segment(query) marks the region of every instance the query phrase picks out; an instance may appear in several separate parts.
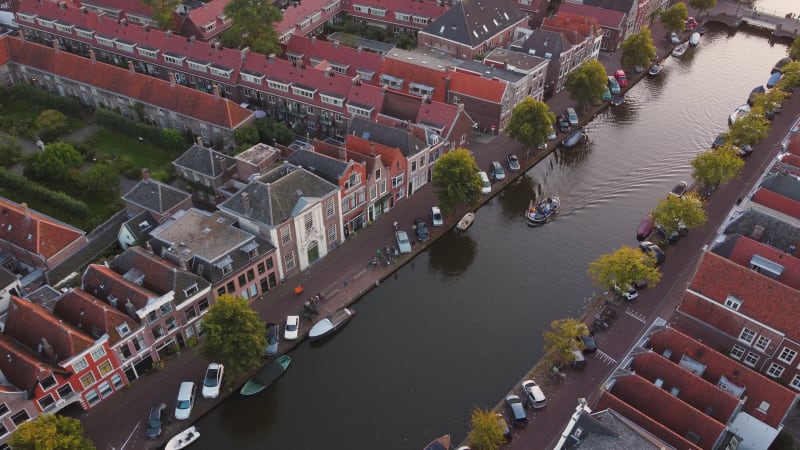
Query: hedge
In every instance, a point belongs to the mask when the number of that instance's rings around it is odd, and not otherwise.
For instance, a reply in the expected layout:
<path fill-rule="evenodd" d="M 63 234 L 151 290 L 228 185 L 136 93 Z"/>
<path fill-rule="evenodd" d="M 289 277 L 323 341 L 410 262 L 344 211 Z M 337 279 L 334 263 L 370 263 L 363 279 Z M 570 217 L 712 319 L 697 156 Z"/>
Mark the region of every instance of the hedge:
<path fill-rule="evenodd" d="M 141 138 L 155 145 L 161 145 L 161 129 L 154 127 L 128 119 L 118 113 L 100 108 L 95 111 L 96 123 L 119 132 L 128 136 L 136 138 Z"/>
<path fill-rule="evenodd" d="M 81 220 L 86 220 L 90 215 L 89 209 L 84 202 L 75 199 L 62 192 L 51 190 L 24 177 L 8 172 L 4 169 L 0 168 L 0 187 L 14 193 L 20 197 L 38 201 L 49 205 L 64 212 L 69 215 Z"/>
<path fill-rule="evenodd" d="M 19 83 L 13 85 L 12 90 L 14 94 L 24 98 L 27 101 L 44 109 L 55 109 L 69 116 L 78 117 L 82 115 L 82 108 L 79 102 L 75 99 L 71 97 L 65 97 L 50 93 L 42 89 L 28 85 Z"/>

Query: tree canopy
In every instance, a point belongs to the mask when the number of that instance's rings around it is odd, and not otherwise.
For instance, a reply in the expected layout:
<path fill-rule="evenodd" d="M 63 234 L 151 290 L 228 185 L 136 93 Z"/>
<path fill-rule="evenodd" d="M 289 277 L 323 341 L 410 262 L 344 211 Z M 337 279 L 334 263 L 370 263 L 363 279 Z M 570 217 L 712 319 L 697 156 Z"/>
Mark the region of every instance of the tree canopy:
<path fill-rule="evenodd" d="M 551 330 L 543 332 L 544 342 L 544 348 L 546 352 L 552 354 L 555 359 L 568 363 L 574 362 L 573 349 L 582 347 L 580 337 L 589 334 L 588 327 L 583 322 L 573 319 L 560 319 L 551 322 L 550 326 Z"/>
<path fill-rule="evenodd" d="M 94 450 L 95 446 L 84 434 L 80 420 L 69 417 L 51 414 L 43 414 L 30 421 L 21 424 L 10 438 L 9 445 L 16 450 Z"/>
<path fill-rule="evenodd" d="M 226 294 L 217 298 L 216 303 L 211 306 L 203 320 L 203 344 L 201 351 L 208 360 L 221 363 L 232 376 L 241 375 L 258 366 L 267 343 L 264 323 L 250 307 L 244 298 L 231 296 Z"/>
<path fill-rule="evenodd" d="M 769 130 L 769 121 L 765 116 L 764 110 L 755 106 L 746 114 L 737 120 L 730 126 L 726 136 L 734 145 L 742 146 L 745 145 L 754 145 L 766 137 Z"/>
<path fill-rule="evenodd" d="M 497 450 L 505 443 L 504 430 L 498 419 L 498 417 L 493 411 L 479 408 L 477 408 L 472 411 L 470 422 L 470 430 L 467 437 L 471 447 L 477 450 Z"/>
<path fill-rule="evenodd" d="M 274 26 L 282 21 L 282 12 L 267 0 L 232 0 L 223 9 L 226 16 L 233 21 L 231 27 L 223 33 L 222 42 L 226 47 L 232 47 L 241 48 L 248 47 L 255 52 L 267 55 L 272 53 L 280 55 L 281 49 L 277 33 Z"/>
<path fill-rule="evenodd" d="M 653 41 L 650 29 L 646 27 L 642 27 L 640 31 L 627 37 L 621 46 L 622 52 L 621 62 L 623 67 L 629 67 L 640 66 L 645 67 L 656 57 L 656 48 Z"/>
<path fill-rule="evenodd" d="M 756 94 L 753 99 L 753 106 L 764 111 L 766 113 L 774 113 L 782 107 L 783 102 L 787 96 L 786 92 L 780 89 L 770 89 L 769 91 L 760 94 Z"/>
<path fill-rule="evenodd" d="M 648 257 L 638 249 L 626 246 L 622 246 L 610 254 L 605 254 L 590 263 L 588 272 L 593 282 L 607 290 L 612 290 L 615 285 L 623 288 L 641 280 L 647 280 L 648 285 L 653 286 L 660 281 L 661 275 L 656 266 L 656 259 Z"/>
<path fill-rule="evenodd" d="M 150 7 L 152 11 L 152 17 L 155 21 L 158 28 L 162 30 L 172 29 L 174 24 L 174 16 L 176 8 L 181 4 L 181 0 L 140 0 L 146 5 Z"/>
<path fill-rule="evenodd" d="M 445 214 L 449 214 L 462 206 L 475 204 L 481 198 L 481 182 L 478 175 L 479 169 L 473 157 L 467 149 L 458 148 L 445 154 L 435 162 L 432 173 L 432 182 L 437 191 L 440 207 Z"/>
<path fill-rule="evenodd" d="M 744 165 L 744 160 L 737 155 L 737 151 L 728 144 L 719 148 L 701 153 L 694 158 L 691 162 L 693 169 L 693 179 L 705 186 L 714 186 L 725 183 L 739 175 Z"/>
<path fill-rule="evenodd" d="M 790 58 L 794 60 L 800 60 L 800 35 L 798 35 L 795 39 L 791 45 L 787 50 Z"/>
<path fill-rule="evenodd" d="M 697 10 L 699 14 L 712 9 L 716 6 L 717 0 L 689 0 L 689 5 L 693 8 Z"/>
<path fill-rule="evenodd" d="M 780 69 L 783 75 L 777 86 L 782 90 L 787 91 L 791 91 L 800 85 L 800 61 L 794 61 L 787 64 Z"/>
<path fill-rule="evenodd" d="M 9 167 L 19 162 L 22 156 L 22 146 L 18 139 L 12 136 L 0 135 L 0 166 Z"/>
<path fill-rule="evenodd" d="M 37 117 L 35 123 L 39 134 L 42 139 L 47 142 L 56 140 L 59 137 L 63 135 L 67 128 L 67 117 L 59 111 L 52 109 L 48 109 L 41 112 Z"/>
<path fill-rule="evenodd" d="M 533 149 L 546 142 L 555 122 L 555 116 L 550 110 L 547 104 L 531 97 L 526 97 L 523 101 L 519 103 L 513 108 L 511 118 L 506 128 L 507 134 L 513 139 L 523 144 L 526 148 Z"/>
<path fill-rule="evenodd" d="M 654 222 L 659 225 L 667 237 L 679 232 L 681 228 L 693 229 L 702 226 L 707 220 L 707 216 L 702 201 L 698 195 L 693 192 L 689 192 L 680 197 L 670 195 L 660 201 L 653 212 Z"/>
<path fill-rule="evenodd" d="M 685 4 L 682 1 L 669 8 L 662 11 L 660 15 L 660 21 L 668 31 L 675 32 L 679 32 L 685 30 L 685 23 L 688 16 L 688 11 Z"/>
<path fill-rule="evenodd" d="M 119 178 L 120 174 L 118 168 L 111 164 L 103 163 L 99 163 L 91 166 L 80 175 L 80 185 L 83 190 L 91 193 L 99 198 L 109 199 L 112 200 L 119 196 Z"/>
<path fill-rule="evenodd" d="M 75 176 L 75 172 L 81 166 L 83 159 L 81 154 L 71 144 L 63 142 L 55 142 L 45 146 L 43 151 L 35 154 L 25 162 L 26 174 L 37 180 L 46 180 L 54 183 L 65 182 L 71 179 Z"/>
<path fill-rule="evenodd" d="M 569 73 L 565 82 L 565 88 L 570 92 L 570 98 L 578 103 L 579 107 L 584 107 L 589 104 L 597 104 L 602 101 L 602 97 L 607 87 L 608 80 L 605 68 L 599 61 L 593 60 L 582 63 L 580 67 Z"/>

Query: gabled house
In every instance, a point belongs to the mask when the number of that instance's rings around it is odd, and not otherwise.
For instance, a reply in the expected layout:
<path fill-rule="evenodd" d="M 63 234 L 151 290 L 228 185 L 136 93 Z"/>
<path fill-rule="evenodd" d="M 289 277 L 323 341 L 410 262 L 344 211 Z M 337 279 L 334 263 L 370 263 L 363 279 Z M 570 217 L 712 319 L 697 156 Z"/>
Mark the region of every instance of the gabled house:
<path fill-rule="evenodd" d="M 377 84 L 377 74 L 380 69 L 382 61 L 381 55 L 366 51 L 361 48 L 353 48 L 342 45 L 337 41 L 330 42 L 312 37 L 293 36 L 286 45 L 285 56 L 288 61 L 295 63 L 300 62 L 310 67 L 325 66 L 330 67 L 333 72 L 353 78 L 357 76 L 362 82 L 370 84 Z"/>
<path fill-rule="evenodd" d="M 209 205 L 214 205 L 224 199 L 224 193 L 222 189 L 233 177 L 236 171 L 236 159 L 210 148 L 195 144 L 172 162 L 176 174 L 180 177 L 184 190 L 191 193 L 194 201 Z"/>
<path fill-rule="evenodd" d="M 541 101 L 544 97 L 544 88 L 549 60 L 534 56 L 499 48 L 492 50 L 484 59 L 481 65 L 496 69 L 502 69 L 502 72 L 495 71 L 483 72 L 483 76 L 500 78 L 510 83 L 514 90 L 515 104 L 520 102 L 524 97 L 529 96 Z M 524 76 L 517 81 L 513 80 L 506 74 L 510 72 Z M 462 65 L 456 70 L 469 70 L 470 66 Z"/>
<path fill-rule="evenodd" d="M 623 40 L 633 33 L 637 33 L 642 23 L 639 19 L 639 0 L 583 0 L 581 4 L 624 13 L 626 17 L 626 22 L 622 39 Z M 645 18 L 649 20 L 650 17 Z"/>
<path fill-rule="evenodd" d="M 567 1 L 562 3 L 559 7 L 559 14 L 567 13 L 596 19 L 602 30 L 602 38 L 600 49 L 605 51 L 612 52 L 618 50 L 624 39 L 625 33 L 627 26 L 627 18 L 626 13 L 619 11 Z"/>
<path fill-rule="evenodd" d="M 405 34 L 416 36 L 418 32 L 434 21 L 448 10 L 448 6 L 442 1 L 430 1 L 374 0 L 355 0 L 351 2 L 345 2 L 345 10 L 350 17 L 362 24 L 373 26 L 386 30 L 394 35 Z M 447 4 L 453 4 L 449 0 Z"/>
<path fill-rule="evenodd" d="M 285 44 L 294 36 L 314 36 L 321 33 L 324 25 L 339 17 L 344 9 L 342 0 L 313 0 L 295 1 L 279 0 L 272 3 L 280 8 L 282 13 L 282 19 L 280 23 L 275 24 L 275 29 L 281 44 Z"/>
<path fill-rule="evenodd" d="M 219 41 L 223 32 L 232 26 L 232 20 L 225 16 L 224 9 L 230 0 L 214 0 L 212 1 L 199 3 L 199 5 L 189 2 L 182 3 L 177 9 L 176 29 L 179 35 L 190 37 L 194 36 L 199 40 L 212 43 Z"/>
<path fill-rule="evenodd" d="M 460 59 L 473 59 L 498 47 L 505 48 L 511 43 L 514 30 L 519 27 L 527 27 L 528 16 L 517 8 L 513 0 L 461 0 L 417 34 L 417 46 L 444 51 Z"/>
<path fill-rule="evenodd" d="M 386 54 L 380 67 L 379 84 L 385 88 L 440 102 L 445 102 L 448 88 L 448 80 L 450 61 L 437 56 L 417 51 L 408 51 L 397 48 Z"/>
<path fill-rule="evenodd" d="M 151 213 L 150 211 L 143 209 L 137 213 L 132 215 L 124 222 L 121 225 L 117 235 L 117 241 L 123 250 L 135 245 L 142 245 L 149 240 L 149 232 L 153 230 L 160 223 L 159 219 L 160 215 Z"/>
<path fill-rule="evenodd" d="M 596 60 L 599 54 L 603 33 L 598 21 L 593 17 L 564 12 L 560 12 L 555 16 L 544 19 L 541 30 L 561 32 L 570 43 L 575 48 L 576 56 L 582 63 L 589 60 Z"/>
<path fill-rule="evenodd" d="M 510 118 L 515 103 L 516 95 L 515 90 L 510 83 L 496 79 L 488 78 L 471 73 L 456 71 L 450 73 L 449 80 L 450 85 L 447 95 L 447 103 L 457 105 L 464 105 L 464 109 L 476 124 L 478 129 L 488 132 L 495 133 L 504 128 Z"/>
<path fill-rule="evenodd" d="M 169 185 L 150 178 L 149 171 L 145 168 L 142 172 L 142 179 L 132 188 L 121 197 L 130 216 L 134 216 L 143 211 L 149 212 L 158 222 L 162 223 L 177 212 L 183 210 L 187 210 L 192 207 L 191 195 Z"/>
<path fill-rule="evenodd" d="M 341 203 L 339 186 L 327 181 L 307 170 L 288 163 L 284 164 L 251 181 L 241 190 L 218 206 L 220 210 L 235 217 L 238 221 L 240 228 L 268 242 L 276 248 L 275 255 L 279 260 L 276 265 L 281 279 L 285 279 L 302 271 L 318 260 L 326 256 L 328 252 L 343 242 Z"/>
<path fill-rule="evenodd" d="M 542 30 L 535 30 L 523 33 L 510 47 L 510 50 L 544 58 L 550 61 L 547 71 L 545 85 L 545 99 L 563 90 L 566 76 L 583 62 L 579 57 L 577 49 L 571 44 L 561 32 L 557 32 Z"/>

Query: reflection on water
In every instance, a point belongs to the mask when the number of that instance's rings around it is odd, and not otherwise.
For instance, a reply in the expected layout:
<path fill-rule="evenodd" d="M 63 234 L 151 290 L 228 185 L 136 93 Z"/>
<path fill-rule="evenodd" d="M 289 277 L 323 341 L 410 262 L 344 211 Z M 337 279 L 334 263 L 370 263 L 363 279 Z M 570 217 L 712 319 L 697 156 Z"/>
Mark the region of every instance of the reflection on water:
<path fill-rule="evenodd" d="M 495 198 L 501 206 L 504 216 L 512 220 L 517 219 L 522 220 L 523 215 L 529 205 L 530 200 L 536 200 L 542 196 L 542 188 L 540 184 L 535 182 L 534 179 L 528 176 L 522 176 L 504 188 L 502 192 Z"/>
<path fill-rule="evenodd" d="M 592 145 L 591 142 L 591 137 L 587 134 L 581 142 L 571 148 L 558 147 L 554 153 L 553 153 L 555 161 L 559 166 L 566 167 L 577 166 L 583 163 L 588 157 L 590 153 Z"/>
<path fill-rule="evenodd" d="M 477 247 L 476 243 L 469 235 L 469 230 L 466 232 L 459 232 L 455 228 L 440 238 L 435 245 L 428 250 L 429 256 L 428 266 L 431 271 L 440 273 L 445 279 L 463 274 L 470 266 L 474 260 L 477 253 Z"/>

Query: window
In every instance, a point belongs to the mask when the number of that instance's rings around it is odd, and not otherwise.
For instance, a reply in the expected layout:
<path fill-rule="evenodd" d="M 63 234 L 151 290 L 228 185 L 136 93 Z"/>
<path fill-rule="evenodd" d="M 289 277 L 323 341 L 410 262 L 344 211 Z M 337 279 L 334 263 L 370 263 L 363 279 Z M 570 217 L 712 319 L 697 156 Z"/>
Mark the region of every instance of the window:
<path fill-rule="evenodd" d="M 411 20 L 410 14 L 407 13 L 395 12 L 395 19 L 399 21 L 405 21 L 407 22 Z"/>
<path fill-rule="evenodd" d="M 58 395 L 62 398 L 69 396 L 72 392 L 73 394 L 73 390 L 70 384 L 65 384 L 57 389 L 57 391 Z"/>
<path fill-rule="evenodd" d="M 167 314 L 171 312 L 172 310 L 172 305 L 169 303 L 164 303 L 159 307 L 162 316 Z"/>
<path fill-rule="evenodd" d="M 210 65 L 212 66 L 209 66 L 209 70 L 210 74 L 219 77 L 227 79 L 229 79 L 232 73 L 232 69 L 230 69 L 219 67 L 215 67 L 214 65 Z"/>
<path fill-rule="evenodd" d="M 196 309 L 193 307 L 189 307 L 185 312 L 185 313 L 186 322 L 188 322 L 195 318 L 197 315 Z"/>
<path fill-rule="evenodd" d="M 288 92 L 289 90 L 290 83 L 285 83 L 274 80 L 268 80 L 268 87 L 277 90 L 284 92 Z"/>
<path fill-rule="evenodd" d="M 93 374 L 94 373 L 89 372 L 80 378 L 80 381 L 84 389 L 90 386 L 95 382 L 95 378 Z"/>
<path fill-rule="evenodd" d="M 328 229 L 328 239 L 330 243 L 336 242 L 337 234 L 336 226 L 335 224 L 331 224 Z"/>
<path fill-rule="evenodd" d="M 353 7 L 354 11 L 357 12 L 367 14 L 369 13 L 369 7 L 356 4 L 354 4 Z"/>
<path fill-rule="evenodd" d="M 255 277 L 254 271 L 252 268 L 247 271 L 247 277 L 248 281 L 252 281 Z"/>
<path fill-rule="evenodd" d="M 770 406 L 770 405 L 768 402 L 764 401 L 763 400 L 757 409 L 760 412 L 764 414 L 766 414 Z"/>
<path fill-rule="evenodd" d="M 131 331 L 127 323 L 123 322 L 117 326 L 116 329 L 120 337 L 123 337 L 130 333 Z"/>
<path fill-rule="evenodd" d="M 123 386 L 124 383 L 120 374 L 115 374 L 111 379 L 111 381 L 115 389 L 118 389 Z"/>
<path fill-rule="evenodd" d="M 307 232 L 311 231 L 313 227 L 313 217 L 312 213 L 309 213 L 304 216 L 305 229 Z"/>
<path fill-rule="evenodd" d="M 764 351 L 766 351 L 766 350 L 771 342 L 771 340 L 762 335 L 763 336 L 759 336 L 757 342 L 756 341 L 755 347 Z"/>
<path fill-rule="evenodd" d="M 88 367 L 88 364 L 85 358 L 81 358 L 81 359 L 77 361 L 72 364 L 73 371 L 74 373 L 78 373 L 84 370 Z"/>
<path fill-rule="evenodd" d="M 412 16 L 413 20 L 414 23 L 418 24 L 425 25 L 428 23 L 429 19 L 430 18 L 426 17 Z"/>
<path fill-rule="evenodd" d="M 395 188 L 403 185 L 403 174 L 400 174 L 392 178 L 392 187 Z"/>
<path fill-rule="evenodd" d="M 165 335 L 163 328 L 159 325 L 158 325 L 151 330 L 153 337 L 157 340 L 161 338 Z"/>
<path fill-rule="evenodd" d="M 284 258 L 285 266 L 287 270 L 291 270 L 295 268 L 295 265 L 294 252 L 291 252 L 284 256 Z"/>
<path fill-rule="evenodd" d="M 238 283 L 239 287 L 244 287 L 247 281 L 246 278 L 245 274 L 242 274 L 238 276 Z"/>
<path fill-rule="evenodd" d="M 258 289 L 256 284 L 252 284 L 249 289 L 249 293 L 251 298 L 257 296 L 258 294 Z"/>
<path fill-rule="evenodd" d="M 725 301 L 725 306 L 738 311 L 742 303 L 742 301 L 733 296 L 729 295 Z"/>
<path fill-rule="evenodd" d="M 108 396 L 113 392 L 112 390 L 109 382 L 104 382 L 98 387 L 100 395 L 103 397 L 107 397 Z"/>
<path fill-rule="evenodd" d="M 383 8 L 377 8 L 374 7 L 370 8 L 370 13 L 375 16 L 380 17 L 384 17 L 387 11 L 387 9 Z"/>
<path fill-rule="evenodd" d="M 9 413 L 9 409 L 6 403 L 0 403 L 0 417 L 4 416 Z"/>
<path fill-rule="evenodd" d="M 180 66 L 182 66 L 183 61 L 186 57 L 174 55 L 164 54 L 164 61 L 168 63 Z"/>
<path fill-rule="evenodd" d="M 44 410 L 51 406 L 55 403 L 55 401 L 52 395 L 50 394 L 49 394 L 37 400 L 37 401 L 42 409 Z"/>
<path fill-rule="evenodd" d="M 748 353 L 744 360 L 744 364 L 745 364 L 751 367 L 754 367 L 757 363 L 760 358 L 757 354 L 750 352 L 748 352 Z"/>
<path fill-rule="evenodd" d="M 772 363 L 768 369 L 767 372 L 768 375 L 774 378 L 779 378 L 783 373 L 785 369 L 784 367 L 777 364 L 776 363 Z"/>
<path fill-rule="evenodd" d="M 790 386 L 798 390 L 800 390 L 800 375 L 795 375 L 791 382 L 790 381 Z"/>
<path fill-rule="evenodd" d="M 235 293 L 236 289 L 236 286 L 234 281 L 230 281 L 226 286 L 227 290 L 227 293 L 231 294 Z"/>
<path fill-rule="evenodd" d="M 327 200 L 326 205 L 326 217 L 330 217 L 333 216 L 334 212 L 334 201 L 332 198 Z"/>
<path fill-rule="evenodd" d="M 165 320 L 165 322 L 167 330 L 171 331 L 178 327 L 176 326 L 178 325 L 176 320 L 173 316 Z"/>
<path fill-rule="evenodd" d="M 193 283 L 192 285 L 183 290 L 184 294 L 188 298 L 196 294 L 199 290 L 197 283 Z"/>
<path fill-rule="evenodd" d="M 364 117 L 366 118 L 370 118 L 373 108 L 362 107 L 353 105 L 348 103 L 347 110 L 351 115 Z"/>
<path fill-rule="evenodd" d="M 788 364 L 791 364 L 796 356 L 798 352 L 794 350 L 787 347 L 784 347 L 779 357 L 780 360 Z"/>
<path fill-rule="evenodd" d="M 100 400 L 96 390 L 91 390 L 85 394 L 85 399 L 88 403 L 89 405 L 93 405 L 99 402 Z"/>
<path fill-rule="evenodd" d="M 13 423 L 17 426 L 21 425 L 21 424 L 30 419 L 30 417 L 25 409 L 24 409 L 11 416 L 11 419 Z"/>
<path fill-rule="evenodd" d="M 344 102 L 343 98 L 336 97 L 330 94 L 321 94 L 320 98 L 322 102 L 328 104 L 333 105 L 338 107 L 342 107 Z"/>
<path fill-rule="evenodd" d="M 243 81 L 251 83 L 258 85 L 261 85 L 264 78 L 264 75 L 258 74 L 259 75 L 253 74 L 249 74 L 241 72 L 240 73 Z"/>
<path fill-rule="evenodd" d="M 730 356 L 734 358 L 734 359 L 741 360 L 745 353 L 745 348 L 741 346 L 737 345 L 733 345 L 733 347 L 730 352 Z"/>
<path fill-rule="evenodd" d="M 201 72 L 206 73 L 208 68 L 208 63 L 190 60 L 188 60 L 187 64 L 189 69 L 190 69 Z"/>
<path fill-rule="evenodd" d="M 755 339 L 756 333 L 752 330 L 749 329 L 745 327 L 742 330 L 739 337 L 739 340 L 744 342 L 748 344 L 752 344 L 753 340 Z"/>
<path fill-rule="evenodd" d="M 92 358 L 95 362 L 99 361 L 102 357 L 106 355 L 106 353 L 105 349 L 101 346 L 91 351 L 91 354 Z"/>
<path fill-rule="evenodd" d="M 281 241 L 282 245 L 285 245 L 291 242 L 291 236 L 289 226 L 285 227 L 281 230 Z"/>
<path fill-rule="evenodd" d="M 44 391 L 48 390 L 56 384 L 55 378 L 51 375 L 49 375 L 39 381 L 39 383 Z"/>
<path fill-rule="evenodd" d="M 257 267 L 257 271 L 259 275 L 264 274 L 266 270 L 265 271 L 265 266 L 264 262 L 260 262 L 262 263 L 258 263 Z"/>
<path fill-rule="evenodd" d="M 154 311 L 149 312 L 147 316 L 147 319 L 149 323 L 152 323 L 158 320 L 158 315 L 157 311 L 153 310 Z"/>
<path fill-rule="evenodd" d="M 223 287 L 218 288 L 217 293 L 218 296 L 224 295 L 226 293 L 226 289 L 223 285 Z"/>
<path fill-rule="evenodd" d="M 297 86 L 292 86 L 292 94 L 308 98 L 313 99 L 316 91 L 317 90 L 305 88 Z"/>
<path fill-rule="evenodd" d="M 267 259 L 266 262 L 267 269 L 271 269 L 274 267 L 274 263 L 272 257 L 271 257 Z"/>

